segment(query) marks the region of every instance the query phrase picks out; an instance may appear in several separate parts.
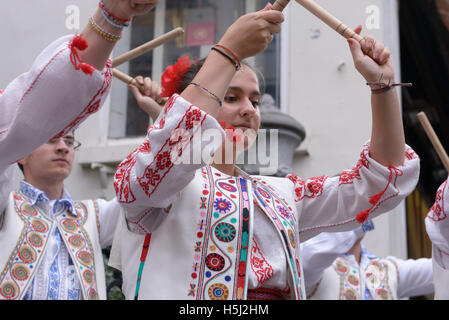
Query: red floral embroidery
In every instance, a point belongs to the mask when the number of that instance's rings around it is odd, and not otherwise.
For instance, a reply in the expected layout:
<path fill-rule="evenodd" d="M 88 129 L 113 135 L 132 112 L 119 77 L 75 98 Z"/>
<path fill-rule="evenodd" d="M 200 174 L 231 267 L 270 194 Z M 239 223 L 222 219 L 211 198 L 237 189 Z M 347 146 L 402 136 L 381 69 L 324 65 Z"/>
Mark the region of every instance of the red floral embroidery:
<path fill-rule="evenodd" d="M 301 200 L 306 197 L 309 198 L 315 198 L 321 195 L 323 190 L 325 181 L 327 180 L 328 176 L 314 177 L 306 181 L 303 180 L 295 174 L 291 174 L 287 176 L 295 185 L 295 192 L 296 196 L 295 201 L 297 202 Z"/>
<path fill-rule="evenodd" d="M 118 167 L 114 179 L 114 186 L 117 197 L 120 203 L 131 203 L 135 201 L 135 197 L 131 190 L 130 183 L 130 172 L 136 161 L 136 155 L 138 149 L 134 150 Z"/>
<path fill-rule="evenodd" d="M 185 127 L 187 130 L 191 130 L 192 129 L 201 121 L 202 115 L 200 110 L 196 109 L 194 109 L 194 110 L 187 113 L 186 118 L 186 122 Z"/>
<path fill-rule="evenodd" d="M 443 196 L 444 190 L 446 187 L 447 182 L 446 182 L 443 187 L 438 190 L 436 194 L 435 201 L 428 214 L 427 217 L 428 218 L 436 222 L 444 220 L 447 216 L 443 208 L 444 207 Z"/>
<path fill-rule="evenodd" d="M 182 134 L 180 139 L 172 135 L 165 142 L 155 154 L 153 161 L 146 167 L 141 177 L 137 177 L 137 182 L 148 197 L 150 197 L 164 178 L 169 172 L 175 163 L 178 156 L 180 156 L 185 145 L 187 143 L 193 138 L 194 132 L 189 132 L 185 129 L 189 128 L 192 129 L 195 125 L 196 120 L 201 125 L 206 118 L 206 114 L 204 114 L 197 108 L 191 105 L 178 124 L 173 130 L 174 133 L 179 130 L 187 132 L 188 140 Z M 174 95 L 171 102 L 168 103 L 166 108 L 173 104 L 178 95 Z M 152 139 L 149 135 L 147 139 Z M 151 132 L 151 126 L 148 131 Z M 131 164 L 134 166 L 135 162 Z M 118 184 L 122 183 L 120 180 Z"/>
<path fill-rule="evenodd" d="M 161 180 L 161 176 L 156 171 L 152 169 L 148 169 L 147 171 L 146 169 L 144 176 L 137 179 L 139 183 L 146 193 L 150 192 L 149 191 L 149 185 L 153 186 L 153 187 Z"/>
<path fill-rule="evenodd" d="M 108 60 L 106 68 L 107 69 L 104 75 L 104 80 L 102 88 L 100 89 L 87 106 L 76 119 L 72 121 L 69 125 L 53 138 L 59 138 L 71 131 L 76 127 L 84 120 L 93 113 L 97 112 L 101 105 L 101 103 L 108 90 L 110 87 L 112 78 L 111 67 L 111 60 Z"/>
<path fill-rule="evenodd" d="M 360 158 L 356 166 L 357 167 L 361 168 L 361 166 L 365 166 L 368 170 L 370 166 L 369 164 L 369 160 L 368 162 L 367 156 L 369 153 L 369 146 L 367 145 L 365 145 L 362 150 L 361 155 L 360 153 Z"/>
<path fill-rule="evenodd" d="M 363 164 L 361 160 L 359 160 L 356 166 L 351 170 L 344 171 L 339 175 L 339 179 L 340 185 L 345 184 L 352 184 L 355 179 L 359 180 L 361 179 L 359 171 L 362 168 Z"/>
<path fill-rule="evenodd" d="M 166 104 L 164 110 L 164 114 L 166 114 L 170 111 L 174 104 L 174 102 L 175 102 L 178 95 L 173 95 Z"/>
<path fill-rule="evenodd" d="M 259 284 L 260 285 L 272 278 L 273 274 L 273 268 L 268 262 L 261 251 L 255 239 L 253 239 L 253 245 L 251 249 L 251 257 L 250 259 L 252 271 L 256 274 Z"/>
<path fill-rule="evenodd" d="M 172 159 L 176 159 L 174 158 L 179 157 L 182 155 L 184 146 L 190 141 L 191 136 L 189 132 L 187 130 L 183 129 L 176 129 L 178 130 L 174 130 L 170 137 L 169 144 L 171 146 L 174 148 L 170 151 Z"/>
<path fill-rule="evenodd" d="M 146 140 L 139 146 L 138 150 L 143 153 L 150 153 L 151 151 L 151 146 L 149 141 L 147 140 Z"/>
<path fill-rule="evenodd" d="M 165 125 L 165 117 L 162 117 L 159 122 L 159 129 L 163 129 Z"/>
<path fill-rule="evenodd" d="M 157 170 L 163 170 L 170 167 L 172 164 L 170 153 L 171 152 L 167 151 L 157 155 L 156 160 L 156 166 Z"/>
<path fill-rule="evenodd" d="M 408 147 L 405 152 L 405 156 L 408 160 L 419 159 L 419 156 L 417 154 L 412 148 Z"/>
<path fill-rule="evenodd" d="M 306 195 L 307 197 L 314 198 L 318 196 L 322 193 L 325 180 L 329 177 L 325 176 L 322 176 L 320 177 L 316 177 L 312 178 L 306 183 L 307 189 L 310 193 L 309 195 Z"/>
<path fill-rule="evenodd" d="M 361 178 L 359 170 L 363 167 L 369 168 L 369 162 L 367 158 L 367 154 L 369 153 L 369 149 L 368 145 L 365 145 L 360 155 L 360 159 L 358 161 L 356 165 L 353 169 L 344 171 L 339 175 L 339 179 L 340 185 L 345 184 L 351 184 L 353 183 L 355 179 L 360 180 Z"/>

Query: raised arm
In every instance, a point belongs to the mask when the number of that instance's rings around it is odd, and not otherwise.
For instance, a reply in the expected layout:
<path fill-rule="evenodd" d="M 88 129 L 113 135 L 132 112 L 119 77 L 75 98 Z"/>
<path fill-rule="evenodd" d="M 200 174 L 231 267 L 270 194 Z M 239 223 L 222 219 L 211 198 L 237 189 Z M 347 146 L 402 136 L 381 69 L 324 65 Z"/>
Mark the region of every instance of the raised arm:
<path fill-rule="evenodd" d="M 404 260 L 393 257 L 386 257 L 394 262 L 397 267 L 399 277 L 397 294 L 399 299 L 426 295 L 434 293 L 433 273 L 432 266 L 432 259 L 426 258 Z"/>
<path fill-rule="evenodd" d="M 271 9 L 271 4 L 268 4 L 263 10 L 245 15 L 239 18 L 226 32 L 218 44 L 228 49 L 240 61 L 264 51 L 273 38 L 273 34 L 280 33 L 280 24 L 284 19 L 282 13 Z M 202 85 L 215 94 L 218 98 L 223 99 L 230 83 L 236 71 L 236 67 L 219 53 L 215 51 L 211 51 L 203 66 L 196 76 L 193 81 Z M 212 96 L 196 86 L 188 86 L 181 94 L 181 96 L 214 117 L 218 115 L 218 107 L 217 100 Z"/>
<path fill-rule="evenodd" d="M 88 25 L 80 36 L 66 36 L 55 41 L 46 48 L 37 58 L 29 71 L 23 74 L 10 83 L 0 96 L 0 155 L 0 171 L 5 169 L 11 164 L 27 155 L 43 143 L 55 136 L 60 136 L 73 129 L 90 115 L 98 110 L 106 98 L 111 81 L 111 73 L 110 66 L 105 67 L 115 43 L 107 40 L 97 33 L 92 26 Z M 158 2 L 151 0 L 105 0 L 104 5 L 112 14 L 126 18 L 146 12 Z M 103 16 L 99 8 L 93 15 L 96 23 L 109 33 L 116 32 Z"/>
<path fill-rule="evenodd" d="M 372 109 L 372 130 L 370 150 L 370 156 L 379 163 L 385 166 L 397 166 L 403 164 L 405 151 L 405 141 L 401 110 L 396 87 L 392 87 L 389 89 L 383 89 L 381 85 L 371 85 L 372 91 L 371 99 Z M 391 57 L 389 48 L 385 47 L 382 42 L 366 35 L 363 45 L 366 52 L 372 53 L 373 58 L 363 53 L 360 43 L 352 38 L 348 39 L 348 41 L 354 62 L 356 68 L 368 83 L 381 83 L 388 85 L 395 83 L 395 73 Z M 360 26 L 354 30 L 359 34 L 362 28 Z"/>
<path fill-rule="evenodd" d="M 100 36 L 98 32 L 92 27 L 91 22 L 83 29 L 82 34 L 88 45 L 87 49 L 80 53 L 80 58 L 85 62 L 93 65 L 96 69 L 101 70 L 106 66 L 106 63 L 110 56 L 115 46 L 115 42 L 109 41 Z M 135 16 L 144 14 L 151 10 L 160 0 L 103 0 L 104 8 L 114 16 L 123 20 L 130 20 Z M 114 26 L 106 20 L 100 8 L 97 8 L 92 17 L 93 22 L 95 23 L 105 31 L 116 36 L 121 36 L 123 28 L 119 28 Z"/>
<path fill-rule="evenodd" d="M 179 95 L 173 95 L 165 106 L 155 124 L 148 129 L 146 140 L 118 166 L 115 177 L 115 187 L 118 200 L 124 208 L 128 222 L 134 223 L 145 232 L 152 232 L 160 218 L 177 196 L 195 177 L 196 171 L 205 165 L 208 161 L 207 157 L 211 157 L 221 146 L 225 136 L 223 129 L 216 119 L 219 107 L 218 101 L 223 98 L 236 71 L 236 66 L 221 54 L 211 51 L 204 64 L 192 81 L 203 87 L 189 86 Z M 240 17 L 225 33 L 219 44 L 231 51 L 240 60 L 256 54 L 265 49 L 272 38 L 272 33 L 280 32 L 279 24 L 283 19 L 282 13 L 270 10 L 271 6 L 267 5 L 263 10 Z M 198 132 L 213 134 L 212 143 L 207 143 L 198 138 Z M 138 100 L 142 98 L 139 92 L 134 88 L 135 95 Z M 187 161 L 178 161 L 181 156 L 187 155 Z M 197 159 L 195 154 L 199 154 L 201 159 Z"/>

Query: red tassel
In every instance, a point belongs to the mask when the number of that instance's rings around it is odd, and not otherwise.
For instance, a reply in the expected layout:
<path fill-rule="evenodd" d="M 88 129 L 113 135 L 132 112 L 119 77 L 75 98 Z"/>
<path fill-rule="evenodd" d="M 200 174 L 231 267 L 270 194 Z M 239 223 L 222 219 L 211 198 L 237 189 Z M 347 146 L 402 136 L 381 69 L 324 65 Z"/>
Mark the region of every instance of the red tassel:
<path fill-rule="evenodd" d="M 224 130 L 226 126 L 226 121 L 221 121 L 223 122 L 219 122 L 220 125 Z"/>
<path fill-rule="evenodd" d="M 86 40 L 81 37 L 83 36 L 79 35 L 76 35 L 72 41 L 72 46 L 76 48 L 81 51 L 87 49 L 88 45 Z"/>
<path fill-rule="evenodd" d="M 370 198 L 369 202 L 373 205 L 377 204 L 382 196 L 384 192 L 385 191 L 383 191 L 378 194 L 370 197 Z"/>
<path fill-rule="evenodd" d="M 80 63 L 79 66 L 80 68 L 85 74 L 92 75 L 94 71 L 94 69 L 91 65 L 84 63 Z"/>
<path fill-rule="evenodd" d="M 356 219 L 360 224 L 364 223 L 367 219 L 368 218 L 370 209 L 366 209 L 368 210 L 363 211 L 358 214 L 357 213 Z"/>

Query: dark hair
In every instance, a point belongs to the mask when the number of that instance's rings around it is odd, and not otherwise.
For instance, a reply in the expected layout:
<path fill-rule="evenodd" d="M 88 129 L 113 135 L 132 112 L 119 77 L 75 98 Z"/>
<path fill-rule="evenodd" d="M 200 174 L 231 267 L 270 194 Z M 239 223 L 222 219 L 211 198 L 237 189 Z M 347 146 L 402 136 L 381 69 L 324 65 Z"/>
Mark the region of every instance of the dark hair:
<path fill-rule="evenodd" d="M 207 58 L 203 58 L 193 63 L 185 73 L 179 85 L 178 91 L 177 93 L 179 94 L 185 90 L 195 77 L 199 71 L 202 67 L 206 59 Z M 259 89 L 262 97 L 265 91 L 266 85 L 265 78 L 260 70 L 249 65 L 247 62 L 243 61 L 242 64 L 250 68 L 255 73 L 259 83 Z"/>

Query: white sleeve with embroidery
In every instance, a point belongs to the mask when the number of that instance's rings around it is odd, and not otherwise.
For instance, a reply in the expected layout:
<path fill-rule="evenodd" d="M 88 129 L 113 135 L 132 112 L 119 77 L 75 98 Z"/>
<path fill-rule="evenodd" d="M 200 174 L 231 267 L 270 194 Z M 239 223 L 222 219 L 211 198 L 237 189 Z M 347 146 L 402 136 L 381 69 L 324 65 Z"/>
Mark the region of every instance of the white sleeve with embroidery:
<path fill-rule="evenodd" d="M 448 216 L 449 212 L 449 200 L 448 179 L 438 188 L 436 195 L 435 202 L 427 215 L 425 220 L 427 233 L 432 243 L 433 250 L 432 251 L 433 259 L 444 269 L 449 270 L 449 220 Z"/>
<path fill-rule="evenodd" d="M 352 231 L 346 232 L 322 233 L 300 244 L 300 249 L 302 260 L 303 271 L 307 296 L 311 294 L 318 284 L 324 272 L 339 256 L 344 254 L 352 248 L 358 239 L 362 237 L 364 233 L 363 229 L 360 227 Z"/>
<path fill-rule="evenodd" d="M 103 199 L 99 199 L 95 200 L 98 207 L 98 213 L 99 227 L 100 235 L 99 233 L 100 240 L 100 244 L 102 248 L 106 248 L 112 245 L 113 238 L 115 230 L 117 226 L 122 209 L 116 198 L 109 201 Z"/>
<path fill-rule="evenodd" d="M 79 60 L 78 50 L 84 50 L 88 44 L 79 36 L 70 35 L 59 39 L 48 46 L 37 58 L 29 71 L 21 75 L 10 83 L 0 96 L 0 108 L 1 112 L 0 123 L 0 171 L 4 170 L 9 165 L 26 156 L 43 143 L 55 136 L 61 136 L 78 126 L 89 115 L 97 111 L 106 97 L 111 81 L 111 73 L 110 64 L 102 71 L 95 70 Z"/>
<path fill-rule="evenodd" d="M 396 265 L 398 269 L 398 289 L 397 293 L 398 299 L 413 297 L 431 294 L 435 291 L 434 290 L 432 264 L 432 260 L 428 258 L 412 259 L 403 260 L 393 257 L 387 257 L 387 259 L 392 260 Z"/>
<path fill-rule="evenodd" d="M 407 145 L 404 165 L 396 167 L 385 167 L 369 157 L 369 143 L 362 150 L 361 157 L 354 169 L 343 172 L 338 176 L 332 178 L 325 176 L 303 180 L 294 174 L 287 177 L 294 183 L 294 191 L 297 210 L 300 215 L 299 227 L 300 239 L 304 241 L 322 232 L 348 231 L 356 228 L 362 223 L 394 208 L 409 194 L 413 191 L 418 181 L 420 160 L 414 151 Z"/>
<path fill-rule="evenodd" d="M 125 159 L 119 166 L 116 171 L 114 184 L 117 197 L 124 210 L 130 230 L 145 233 L 152 232 L 160 223 L 166 215 L 169 207 L 179 194 L 193 179 L 197 170 L 204 166 L 223 143 L 224 131 L 216 119 L 190 103 L 178 95 L 174 95 L 167 103 L 154 125 L 149 128 L 144 142 Z"/>

